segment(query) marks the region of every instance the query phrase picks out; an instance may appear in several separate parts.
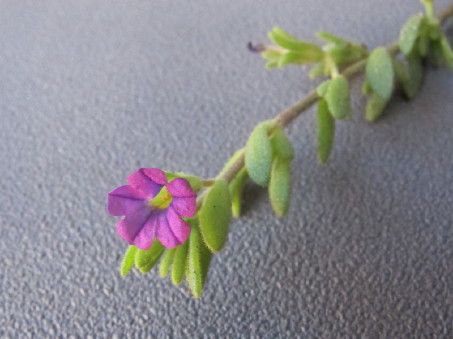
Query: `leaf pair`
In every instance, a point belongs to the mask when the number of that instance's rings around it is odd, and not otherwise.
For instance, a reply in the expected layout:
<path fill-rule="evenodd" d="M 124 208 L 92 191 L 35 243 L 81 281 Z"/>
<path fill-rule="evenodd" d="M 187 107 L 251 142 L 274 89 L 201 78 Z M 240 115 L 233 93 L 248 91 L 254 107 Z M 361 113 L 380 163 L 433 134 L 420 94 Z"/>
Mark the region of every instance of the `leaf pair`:
<path fill-rule="evenodd" d="M 365 93 L 370 95 L 367 103 L 365 115 L 368 121 L 375 121 L 382 113 L 394 90 L 395 76 L 394 68 L 392 59 L 386 47 L 379 47 L 372 51 L 372 52 L 368 58 L 365 71 L 366 78 L 363 90 Z"/>
<path fill-rule="evenodd" d="M 290 168 L 291 162 L 294 157 L 294 148 L 281 127 L 270 121 L 266 121 L 256 126 L 252 132 L 247 142 L 245 150 L 245 167 L 248 174 L 253 181 L 262 186 L 268 186 L 270 200 L 273 209 L 278 216 L 282 216 L 287 212 L 289 205 L 291 190 L 291 172 Z"/>
<path fill-rule="evenodd" d="M 317 110 L 317 148 L 318 158 L 321 163 L 326 163 L 330 155 L 333 145 L 335 130 L 335 119 L 339 120 L 350 119 L 352 112 L 350 100 L 349 84 L 347 80 L 342 74 L 330 80 L 328 80 L 320 84 L 317 88 L 317 93 L 321 98 L 318 103 Z"/>

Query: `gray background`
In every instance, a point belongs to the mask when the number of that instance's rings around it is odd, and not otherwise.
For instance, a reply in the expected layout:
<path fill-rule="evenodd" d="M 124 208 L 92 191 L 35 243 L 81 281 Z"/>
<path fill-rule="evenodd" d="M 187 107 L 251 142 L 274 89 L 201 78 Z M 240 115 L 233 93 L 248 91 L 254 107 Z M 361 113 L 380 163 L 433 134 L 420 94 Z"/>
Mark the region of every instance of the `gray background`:
<path fill-rule="evenodd" d="M 422 9 L 417 1 L 370 0 L 366 1 L 242 1 L 167 1 L 88 1 L 0 1 L 0 106 L 1 110 L 0 163 L 1 192 L 0 199 L 0 337 L 126 337 L 227 337 L 376 338 L 451 337 L 453 320 L 453 204 L 452 72 L 429 68 L 422 91 L 412 103 L 396 98 L 379 124 L 369 125 L 363 119 L 364 100 L 357 94 L 361 81 L 354 81 L 354 122 L 339 122 L 334 153 L 328 166 L 317 165 L 314 147 L 314 113 L 312 109 L 288 129 L 298 154 L 293 165 L 295 192 L 288 217 L 280 220 L 271 213 L 265 190 L 249 185 L 244 217 L 233 222 L 227 248 L 214 258 L 202 300 L 191 299 L 185 285 L 175 287 L 153 273 L 143 276 L 135 272 L 122 280 L 117 269 L 126 244 L 115 234 L 115 218 L 105 213 L 106 192 L 125 183 L 126 176 L 140 167 L 154 167 L 191 172 L 208 178 L 215 175 L 232 152 L 242 146 L 253 126 L 300 98 L 316 84 L 306 78 L 306 69 L 293 67 L 272 71 L 264 70 L 261 58 L 246 51 L 247 41 L 266 41 L 266 33 L 276 24 L 296 35 L 314 41 L 313 33 L 322 29 L 357 39 L 371 47 L 392 42 L 406 18 Z M 438 10 L 450 1 L 437 1 Z"/>

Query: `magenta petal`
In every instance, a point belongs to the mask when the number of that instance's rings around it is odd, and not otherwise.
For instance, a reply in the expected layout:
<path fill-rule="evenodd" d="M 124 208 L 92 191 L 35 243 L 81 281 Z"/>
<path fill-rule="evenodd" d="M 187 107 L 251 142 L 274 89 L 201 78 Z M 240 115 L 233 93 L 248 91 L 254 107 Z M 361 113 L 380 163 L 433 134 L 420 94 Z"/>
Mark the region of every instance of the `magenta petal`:
<path fill-rule="evenodd" d="M 145 197 L 143 193 L 131 187 L 131 186 L 126 185 L 117 188 L 108 194 L 108 203 L 107 207 L 108 211 L 111 215 L 117 216 L 121 216 L 129 214 L 138 209 L 144 205 Z"/>
<path fill-rule="evenodd" d="M 182 178 L 177 178 L 166 184 L 166 186 L 168 190 L 173 197 L 189 197 L 196 196 L 195 192 L 192 189 L 189 183 L 186 179 Z"/>
<path fill-rule="evenodd" d="M 190 225 L 181 218 L 174 209 L 170 206 L 167 211 L 159 216 L 159 225 L 156 232 L 156 236 L 163 245 L 168 248 L 173 248 L 185 242 L 188 237 L 190 233 Z"/>
<path fill-rule="evenodd" d="M 147 249 L 151 246 L 156 230 L 157 211 L 154 211 L 145 206 L 144 208 L 138 210 L 133 213 L 128 215 L 119 221 L 117 225 L 117 232 L 125 241 L 136 246 L 141 249 Z"/>
<path fill-rule="evenodd" d="M 128 176 L 128 181 L 129 185 L 136 189 L 141 191 L 147 195 L 147 199 L 151 199 L 153 197 L 157 195 L 160 190 L 167 182 L 165 174 L 162 170 L 154 168 L 142 168 Z"/>
<path fill-rule="evenodd" d="M 196 196 L 191 196 L 193 197 L 187 197 L 181 198 L 173 197 L 173 199 L 171 205 L 180 216 L 185 217 L 193 217 L 196 212 Z"/>

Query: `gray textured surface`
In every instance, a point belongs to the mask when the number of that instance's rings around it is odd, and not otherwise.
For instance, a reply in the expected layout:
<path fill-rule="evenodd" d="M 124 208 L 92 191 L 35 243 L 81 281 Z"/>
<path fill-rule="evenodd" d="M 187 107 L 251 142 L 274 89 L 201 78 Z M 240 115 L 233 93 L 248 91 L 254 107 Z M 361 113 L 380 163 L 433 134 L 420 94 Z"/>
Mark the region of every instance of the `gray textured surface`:
<path fill-rule="evenodd" d="M 360 39 L 369 46 L 392 42 L 405 18 L 420 9 L 417 1 L 305 1 L 229 1 L 39 1 L 0 1 L 0 106 L 1 110 L 0 163 L 1 190 L 0 201 L 0 337 L 52 337 L 56 336 L 137 337 L 240 337 L 375 338 L 452 337 L 453 320 L 453 199 L 452 74 L 444 70 L 428 70 L 422 92 L 412 103 L 395 99 L 385 118 L 377 125 L 367 125 L 359 113 L 352 123 L 340 123 L 334 153 L 329 166 L 321 167 L 315 162 L 313 110 L 296 122 L 289 131 L 298 153 L 294 165 L 294 198 L 288 217 L 280 220 L 272 215 L 264 191 L 250 186 L 245 216 L 233 224 L 227 248 L 215 257 L 203 299 L 193 300 L 184 286 L 174 287 L 154 273 L 142 277 L 137 272 L 122 280 L 117 267 L 126 244 L 114 233 L 115 219 L 105 213 L 106 192 L 124 183 L 126 176 L 140 166 L 189 171 L 207 177 L 214 175 L 228 156 L 243 144 L 252 126 L 304 95 L 314 84 L 297 68 L 265 72 L 262 60 L 246 51 L 246 42 L 263 40 L 268 29 L 277 24 L 301 37 L 311 37 L 316 30 L 324 29 Z M 365 103 L 357 94 L 353 106 L 360 113 Z M 449 1 L 438 1 L 439 9 Z"/>

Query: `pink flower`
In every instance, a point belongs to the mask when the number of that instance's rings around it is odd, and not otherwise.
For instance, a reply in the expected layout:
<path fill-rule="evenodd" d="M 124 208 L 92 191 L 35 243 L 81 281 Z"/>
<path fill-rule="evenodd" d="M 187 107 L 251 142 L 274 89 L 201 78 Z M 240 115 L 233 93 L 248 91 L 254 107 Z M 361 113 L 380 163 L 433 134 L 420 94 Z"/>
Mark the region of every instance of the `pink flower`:
<path fill-rule="evenodd" d="M 177 178 L 168 182 L 164 172 L 155 168 L 142 168 L 128 176 L 128 185 L 119 187 L 108 194 L 108 212 L 115 216 L 125 216 L 117 223 L 117 232 L 126 242 L 144 250 L 150 247 L 154 238 L 158 239 L 166 248 L 172 248 L 185 242 L 191 231 L 189 223 L 182 219 L 194 216 L 196 209 L 196 195 L 185 178 Z"/>

